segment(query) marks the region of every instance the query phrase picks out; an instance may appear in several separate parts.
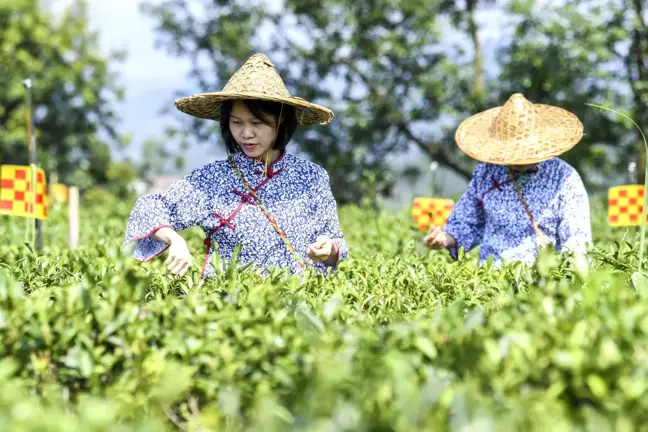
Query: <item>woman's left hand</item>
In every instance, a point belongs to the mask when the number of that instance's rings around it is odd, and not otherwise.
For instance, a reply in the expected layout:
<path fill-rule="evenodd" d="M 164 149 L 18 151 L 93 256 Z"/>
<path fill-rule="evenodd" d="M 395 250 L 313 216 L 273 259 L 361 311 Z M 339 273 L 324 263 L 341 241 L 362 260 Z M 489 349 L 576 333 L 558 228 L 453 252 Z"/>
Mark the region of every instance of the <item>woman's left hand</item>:
<path fill-rule="evenodd" d="M 322 263 L 335 264 L 337 253 L 337 247 L 333 241 L 329 238 L 325 236 L 319 236 L 316 241 L 308 246 L 308 257 L 314 261 Z"/>

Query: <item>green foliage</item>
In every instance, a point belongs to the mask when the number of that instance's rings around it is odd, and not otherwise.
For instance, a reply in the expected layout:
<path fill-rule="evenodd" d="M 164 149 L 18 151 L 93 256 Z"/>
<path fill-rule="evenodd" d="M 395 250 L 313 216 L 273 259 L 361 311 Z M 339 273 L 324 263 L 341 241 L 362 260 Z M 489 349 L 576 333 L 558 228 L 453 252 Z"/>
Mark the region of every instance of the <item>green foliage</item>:
<path fill-rule="evenodd" d="M 122 162 L 112 162 L 106 174 L 107 178 L 106 189 L 113 195 L 119 199 L 126 199 L 130 200 L 136 196 L 136 193 L 134 185 L 138 178 L 138 174 L 135 168 L 130 163 Z"/>
<path fill-rule="evenodd" d="M 642 430 L 648 423 L 648 372 L 645 346 L 648 339 L 648 277 L 636 271 L 638 249 L 630 233 L 605 227 L 602 200 L 593 200 L 595 246 L 588 257 L 556 256 L 545 250 L 533 269 L 513 263 L 500 269 L 476 266 L 476 253 L 464 254 L 456 264 L 445 253 L 426 251 L 409 216 L 348 206 L 341 209 L 341 220 L 353 253 L 332 276 L 289 277 L 278 270 L 266 277 L 213 261 L 219 275 L 201 284 L 198 267 L 181 280 L 166 274 L 163 257 L 142 265 L 119 250 L 130 202 L 116 200 L 107 205 L 83 207 L 81 246 L 75 253 L 66 250 L 65 209 L 57 208 L 45 226 L 45 250 L 38 254 L 21 244 L 20 223 L 6 218 L 0 224 L 4 244 L 0 249 L 0 382 L 4 390 L 0 399 L 0 425 L 9 430 L 117 430 L 122 431 L 197 430 L 408 430 Z M 184 232 L 197 263 L 202 265 L 202 235 L 197 229 Z"/>
<path fill-rule="evenodd" d="M 606 187 L 628 181 L 643 183 L 643 166 L 645 151 L 642 138 L 631 125 L 620 124 L 617 118 L 586 106 L 587 103 L 595 103 L 626 112 L 642 126 L 648 123 L 648 63 L 645 58 L 647 52 L 648 28 L 645 22 L 645 8 L 640 1 L 624 0 L 605 0 L 569 1 L 558 7 L 551 0 L 511 1 L 511 14 L 519 19 L 513 42 L 500 51 L 502 71 L 500 76 L 502 93 L 522 92 L 530 99 L 539 103 L 558 103 L 576 114 L 584 122 L 585 134 L 583 142 L 565 155 L 565 159 L 579 169 L 589 187 Z M 631 161 L 640 166 L 636 178 L 628 178 L 627 167 Z M 643 47 L 631 43 L 637 37 Z"/>
<path fill-rule="evenodd" d="M 96 33 L 90 30 L 88 23 L 87 1 L 73 0 L 59 17 L 44 10 L 42 0 L 1 0 L 0 5 L 0 100 L 0 162 L 6 163 L 28 164 L 25 94 L 22 82 L 29 77 L 33 84 L 33 111 L 39 165 L 48 171 L 57 173 L 61 181 L 86 187 L 93 183 L 106 181 L 110 165 L 110 142 L 119 144 L 123 141 L 115 129 L 118 118 L 112 107 L 112 102 L 122 99 L 124 91 L 118 86 L 113 64 L 122 58 L 119 52 L 104 57 L 100 52 Z"/>
<path fill-rule="evenodd" d="M 643 265 L 643 255 L 645 247 L 646 217 L 648 210 L 648 197 L 644 196 L 642 210 L 641 221 L 643 221 L 640 231 L 639 252 L 639 265 Z M 629 121 L 637 128 L 639 133 L 642 138 L 644 146 L 644 149 L 648 151 L 648 140 L 640 126 L 636 122 L 626 115 L 609 108 L 592 104 L 587 104 L 608 111 L 613 112 L 622 118 Z M 645 168 L 644 179 L 644 190 L 648 189 L 648 175 L 645 175 L 648 171 L 648 164 Z M 641 272 L 641 268 L 639 268 L 637 272 Z"/>

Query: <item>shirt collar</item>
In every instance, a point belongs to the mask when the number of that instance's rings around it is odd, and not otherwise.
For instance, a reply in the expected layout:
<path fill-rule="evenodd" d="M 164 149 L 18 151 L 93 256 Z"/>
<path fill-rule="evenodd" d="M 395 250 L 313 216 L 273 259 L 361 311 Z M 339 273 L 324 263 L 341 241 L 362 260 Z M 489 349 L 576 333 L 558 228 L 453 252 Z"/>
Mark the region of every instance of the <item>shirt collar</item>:
<path fill-rule="evenodd" d="M 528 175 L 537 174 L 541 169 L 544 164 L 544 162 L 545 161 L 534 164 L 533 166 L 522 171 L 518 171 L 511 169 L 511 171 L 515 174 L 520 175 L 524 175 L 524 174 Z"/>
<path fill-rule="evenodd" d="M 255 158 L 248 157 L 244 152 L 240 151 L 231 156 L 241 171 L 248 175 L 252 173 L 260 175 L 264 175 L 265 165 L 264 160 L 258 160 Z M 278 159 L 269 165 L 267 175 L 271 177 L 284 168 L 286 151 L 283 150 Z"/>

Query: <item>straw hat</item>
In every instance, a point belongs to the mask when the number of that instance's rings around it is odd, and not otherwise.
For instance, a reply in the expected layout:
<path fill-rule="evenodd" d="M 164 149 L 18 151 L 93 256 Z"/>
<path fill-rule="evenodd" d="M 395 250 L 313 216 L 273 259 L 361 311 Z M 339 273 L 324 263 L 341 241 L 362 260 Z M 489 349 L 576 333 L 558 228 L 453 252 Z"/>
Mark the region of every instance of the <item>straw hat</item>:
<path fill-rule="evenodd" d="M 181 111 L 196 117 L 208 119 L 219 120 L 222 101 L 240 99 L 255 99 L 285 103 L 294 106 L 296 110 L 297 123 L 301 125 L 314 125 L 330 123 L 334 116 L 331 110 L 290 94 L 274 65 L 265 55 L 257 53 L 250 57 L 247 61 L 229 80 L 221 92 L 201 93 L 175 100 L 175 106 Z"/>
<path fill-rule="evenodd" d="M 456 131 L 455 140 L 462 151 L 471 157 L 482 162 L 504 165 L 524 165 L 540 162 L 562 154 L 577 144 L 583 136 L 583 125 L 575 115 L 559 107 L 531 103 L 521 94 L 513 94 L 504 106 L 492 108 L 472 116 L 462 122 Z"/>

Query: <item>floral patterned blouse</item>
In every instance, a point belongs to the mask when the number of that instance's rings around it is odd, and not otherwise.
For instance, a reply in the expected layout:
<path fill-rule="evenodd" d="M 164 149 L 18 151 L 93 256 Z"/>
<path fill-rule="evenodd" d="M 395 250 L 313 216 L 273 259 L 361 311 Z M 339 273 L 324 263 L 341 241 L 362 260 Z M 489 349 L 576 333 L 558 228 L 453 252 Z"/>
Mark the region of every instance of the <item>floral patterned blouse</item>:
<path fill-rule="evenodd" d="M 451 256 L 456 260 L 458 249 L 462 247 L 466 253 L 480 244 L 480 265 L 492 256 L 494 265 L 499 266 L 505 261 L 520 261 L 530 265 L 535 262 L 539 237 L 516 191 L 506 166 L 480 163 L 475 169 L 467 190 L 456 204 L 443 230 L 457 239 L 457 247 L 450 250 Z M 558 157 L 539 163 L 525 173 L 513 173 L 531 214 L 544 236 L 560 252 L 570 250 L 585 253 L 587 243 L 592 244 L 589 201 L 587 193 L 580 177 L 575 169 Z"/>
<path fill-rule="evenodd" d="M 171 227 L 177 232 L 198 225 L 205 233 L 205 254 L 201 273 L 203 277 L 214 276 L 215 271 L 211 264 L 212 254 L 217 251 L 221 260 L 228 264 L 233 257 L 237 244 L 243 246 L 237 260 L 241 266 L 249 263 L 258 268 L 278 267 L 289 268 L 292 274 L 301 273 L 303 269 L 271 224 L 228 161 L 221 160 L 210 163 L 194 170 L 180 180 L 171 185 L 165 193 L 157 193 L 139 197 L 128 219 L 124 244 L 135 242 L 134 257 L 140 261 L 148 261 L 162 253 L 169 246 L 152 236 L 160 227 Z M 307 257 L 307 247 L 321 235 L 328 236 L 338 246 L 338 262 L 347 257 L 349 249 L 339 223 L 336 203 L 330 187 L 328 174 L 322 167 L 304 159 L 285 153 L 264 172 L 264 164 L 239 152 L 232 157 L 242 174 L 307 266 L 326 272 L 334 267 L 312 261 Z"/>

